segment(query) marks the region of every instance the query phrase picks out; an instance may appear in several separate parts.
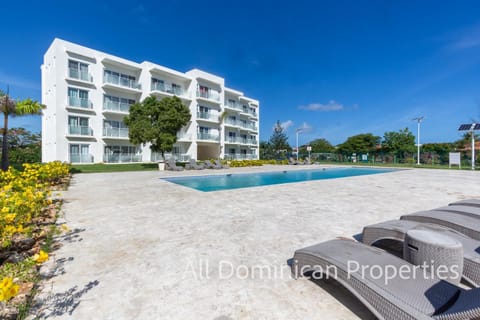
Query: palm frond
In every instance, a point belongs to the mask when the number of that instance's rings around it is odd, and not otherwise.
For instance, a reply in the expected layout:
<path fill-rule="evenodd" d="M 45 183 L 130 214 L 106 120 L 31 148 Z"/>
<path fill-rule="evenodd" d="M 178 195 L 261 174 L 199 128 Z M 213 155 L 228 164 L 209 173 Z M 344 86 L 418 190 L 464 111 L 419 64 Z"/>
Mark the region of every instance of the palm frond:
<path fill-rule="evenodd" d="M 38 115 L 42 114 L 42 108 L 43 110 L 46 106 L 42 104 L 29 98 L 27 98 L 27 99 L 19 101 L 16 105 L 16 109 L 14 113 L 14 116 L 34 115 Z"/>

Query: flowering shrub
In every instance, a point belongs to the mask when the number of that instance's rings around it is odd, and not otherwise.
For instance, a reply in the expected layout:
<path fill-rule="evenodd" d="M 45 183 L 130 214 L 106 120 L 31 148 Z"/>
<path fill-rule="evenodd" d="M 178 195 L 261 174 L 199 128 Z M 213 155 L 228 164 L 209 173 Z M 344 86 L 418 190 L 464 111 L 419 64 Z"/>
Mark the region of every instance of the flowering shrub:
<path fill-rule="evenodd" d="M 232 160 L 234 161 L 230 161 L 229 164 L 232 167 L 240 167 L 257 166 L 261 166 L 267 164 L 276 164 L 276 161 L 274 160 Z"/>
<path fill-rule="evenodd" d="M 0 248 L 8 247 L 11 244 L 12 238 L 15 234 L 30 234 L 32 230 L 32 220 L 41 214 L 43 209 L 52 203 L 48 198 L 50 195 L 49 187 L 69 176 L 69 169 L 68 165 L 56 162 L 46 164 L 24 164 L 24 171 L 20 172 L 10 167 L 8 171 L 0 172 Z"/>

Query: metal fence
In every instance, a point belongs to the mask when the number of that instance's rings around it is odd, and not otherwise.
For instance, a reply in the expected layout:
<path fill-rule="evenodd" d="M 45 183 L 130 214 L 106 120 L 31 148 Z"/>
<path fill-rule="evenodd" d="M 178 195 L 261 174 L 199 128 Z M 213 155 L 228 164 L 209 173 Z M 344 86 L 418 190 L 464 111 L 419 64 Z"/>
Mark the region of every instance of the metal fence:
<path fill-rule="evenodd" d="M 328 162 L 351 163 L 387 164 L 417 164 L 417 154 L 406 153 L 402 156 L 392 153 L 385 153 L 379 152 L 377 153 L 355 153 L 351 154 L 327 153 L 311 153 L 310 156 L 312 162 Z M 449 152 L 422 152 L 420 155 L 420 164 L 430 165 L 449 166 Z M 461 167 L 464 168 L 471 167 L 471 151 L 455 151 L 460 153 Z M 300 153 L 299 158 L 305 159 L 310 155 L 307 153 Z M 480 159 L 477 155 L 475 165 L 480 167 Z M 296 158 L 296 154 L 291 156 Z"/>

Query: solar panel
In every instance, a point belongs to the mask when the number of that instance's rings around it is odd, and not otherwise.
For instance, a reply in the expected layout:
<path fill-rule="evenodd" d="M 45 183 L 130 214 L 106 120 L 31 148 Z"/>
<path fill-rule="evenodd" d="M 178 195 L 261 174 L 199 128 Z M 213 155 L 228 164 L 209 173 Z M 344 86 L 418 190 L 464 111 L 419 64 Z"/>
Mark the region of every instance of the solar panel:
<path fill-rule="evenodd" d="M 474 130 L 480 130 L 480 123 L 477 123 L 474 128 Z"/>
<path fill-rule="evenodd" d="M 471 129 L 472 125 L 473 124 L 464 124 L 460 125 L 460 126 L 458 130 L 461 131 L 467 131 Z"/>

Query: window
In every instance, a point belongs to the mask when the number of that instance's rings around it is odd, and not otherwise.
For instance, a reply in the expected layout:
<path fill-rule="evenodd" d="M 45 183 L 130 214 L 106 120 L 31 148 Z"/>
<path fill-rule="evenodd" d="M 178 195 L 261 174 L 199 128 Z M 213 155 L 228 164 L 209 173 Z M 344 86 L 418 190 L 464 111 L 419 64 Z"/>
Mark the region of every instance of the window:
<path fill-rule="evenodd" d="M 202 113 L 207 113 L 209 112 L 209 108 L 204 106 L 200 106 L 199 104 L 198 109 L 198 111 Z"/>
<path fill-rule="evenodd" d="M 208 134 L 210 130 L 211 129 L 207 127 L 203 127 L 201 126 L 199 127 L 198 128 L 199 132 L 201 133 Z"/>
<path fill-rule="evenodd" d="M 68 118 L 68 125 L 69 131 L 68 129 L 69 134 L 74 135 L 83 135 L 88 136 L 92 135 L 92 131 L 89 127 L 89 119 L 84 117 L 70 116 Z"/>
<path fill-rule="evenodd" d="M 88 91 L 69 87 L 68 90 L 68 105 L 71 106 L 79 107 L 84 108 L 89 108 L 91 107 L 88 99 Z"/>
<path fill-rule="evenodd" d="M 136 81 L 136 77 L 105 69 L 104 72 L 104 80 L 105 82 L 128 87 L 136 88 L 138 87 L 135 82 Z"/>
<path fill-rule="evenodd" d="M 88 64 L 82 63 L 77 61 L 69 60 L 68 63 L 69 73 L 69 77 L 82 80 L 85 81 L 90 81 L 88 73 Z"/>
<path fill-rule="evenodd" d="M 89 151 L 89 145 L 87 144 L 70 144 L 69 147 L 69 154 L 70 162 L 75 163 L 89 163 L 93 162 L 93 159 Z"/>
<path fill-rule="evenodd" d="M 159 79 L 153 78 L 152 79 L 152 90 L 166 91 L 165 90 L 164 81 Z"/>

